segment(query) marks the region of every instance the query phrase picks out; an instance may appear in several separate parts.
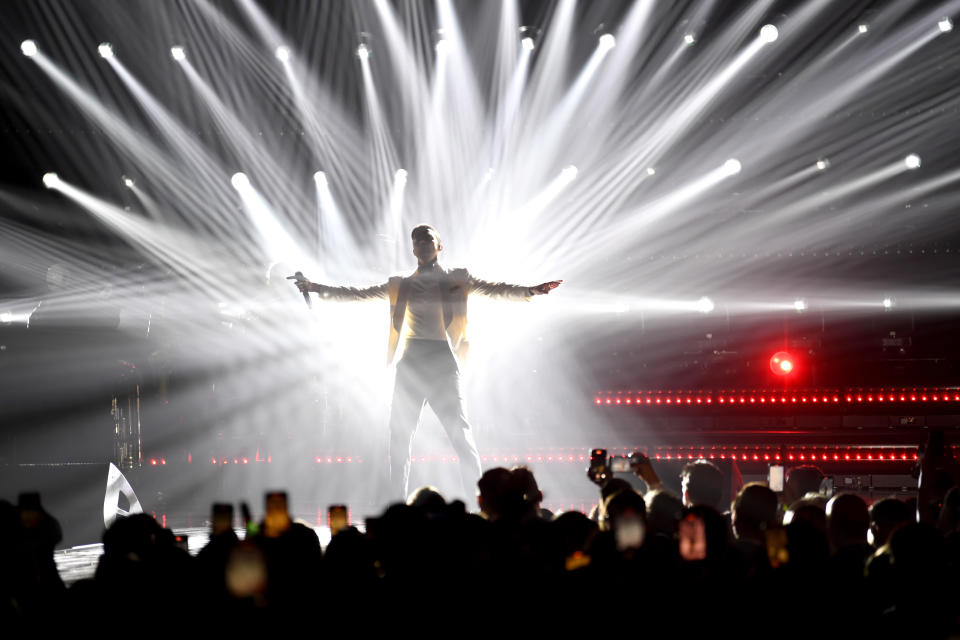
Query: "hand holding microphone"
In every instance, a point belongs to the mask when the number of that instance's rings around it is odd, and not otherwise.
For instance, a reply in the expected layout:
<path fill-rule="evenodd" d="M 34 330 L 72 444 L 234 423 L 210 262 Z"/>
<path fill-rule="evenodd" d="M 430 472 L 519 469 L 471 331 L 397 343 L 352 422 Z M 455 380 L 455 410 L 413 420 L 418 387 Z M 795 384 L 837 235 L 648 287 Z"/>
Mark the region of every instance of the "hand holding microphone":
<path fill-rule="evenodd" d="M 312 303 L 309 295 L 311 282 L 303 275 L 301 271 L 297 271 L 293 276 L 288 276 L 287 279 L 294 280 L 296 285 L 301 292 L 308 308 L 312 308 Z"/>

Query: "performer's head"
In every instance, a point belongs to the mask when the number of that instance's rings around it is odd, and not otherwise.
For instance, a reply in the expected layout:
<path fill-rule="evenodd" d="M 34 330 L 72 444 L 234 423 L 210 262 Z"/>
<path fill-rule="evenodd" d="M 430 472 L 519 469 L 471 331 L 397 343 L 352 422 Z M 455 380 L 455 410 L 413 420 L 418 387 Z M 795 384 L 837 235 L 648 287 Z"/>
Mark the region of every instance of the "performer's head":
<path fill-rule="evenodd" d="M 428 264 L 436 260 L 439 254 L 443 249 L 439 235 L 435 229 L 429 225 L 424 224 L 416 226 L 412 231 L 411 236 L 413 248 L 413 253 L 417 258 L 419 264 Z"/>

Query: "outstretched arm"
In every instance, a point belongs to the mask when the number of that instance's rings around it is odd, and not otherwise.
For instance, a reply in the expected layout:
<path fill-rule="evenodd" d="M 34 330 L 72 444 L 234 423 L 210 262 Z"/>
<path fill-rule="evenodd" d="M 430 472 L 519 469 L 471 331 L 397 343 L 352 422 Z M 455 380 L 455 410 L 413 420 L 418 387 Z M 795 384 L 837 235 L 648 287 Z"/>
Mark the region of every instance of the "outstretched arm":
<path fill-rule="evenodd" d="M 296 286 L 303 293 L 315 292 L 324 298 L 340 301 L 358 301 L 387 298 L 388 284 L 384 283 L 365 288 L 343 287 L 327 286 L 304 279 L 296 282 Z"/>
<path fill-rule="evenodd" d="M 533 286 L 525 286 L 515 285 L 499 282 L 490 282 L 478 279 L 470 275 L 469 277 L 470 291 L 490 297 L 497 298 L 526 300 L 532 296 L 546 294 L 560 285 L 562 280 L 548 282 Z"/>

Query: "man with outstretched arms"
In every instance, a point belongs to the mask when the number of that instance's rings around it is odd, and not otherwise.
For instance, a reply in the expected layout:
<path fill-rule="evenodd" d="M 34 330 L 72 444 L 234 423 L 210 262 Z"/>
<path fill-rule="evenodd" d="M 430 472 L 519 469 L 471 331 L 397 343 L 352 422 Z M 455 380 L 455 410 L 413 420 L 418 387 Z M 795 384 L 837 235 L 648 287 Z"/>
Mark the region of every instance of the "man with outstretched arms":
<path fill-rule="evenodd" d="M 546 282 L 532 287 L 488 282 L 475 278 L 465 269 L 448 270 L 438 265 L 438 257 L 443 248 L 438 233 L 430 225 L 418 225 L 411 232 L 413 252 L 418 261 L 417 271 L 406 277 L 392 277 L 385 283 L 367 288 L 337 287 L 322 285 L 301 278 L 296 284 L 302 293 L 315 292 L 328 299 L 356 301 L 379 298 L 389 298 L 391 319 L 387 363 L 392 362 L 405 326 L 406 338 L 404 355 L 398 364 L 390 418 L 390 474 L 391 488 L 400 500 L 406 498 L 413 438 L 423 405 L 429 403 L 443 426 L 458 456 L 465 496 L 471 496 L 481 471 L 479 454 L 463 408 L 457 358 L 465 356 L 468 345 L 466 340 L 467 298 L 473 292 L 497 298 L 527 301 L 531 296 L 546 294 L 561 284 L 561 280 Z"/>

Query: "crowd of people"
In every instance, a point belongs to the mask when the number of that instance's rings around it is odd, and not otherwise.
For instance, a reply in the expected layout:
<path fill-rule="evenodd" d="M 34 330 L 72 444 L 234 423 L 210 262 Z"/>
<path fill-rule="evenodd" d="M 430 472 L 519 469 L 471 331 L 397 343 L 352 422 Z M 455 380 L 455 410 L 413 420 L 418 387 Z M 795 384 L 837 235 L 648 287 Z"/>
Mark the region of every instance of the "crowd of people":
<path fill-rule="evenodd" d="M 52 557 L 61 532 L 55 519 L 44 511 L 36 495 L 22 496 L 18 505 L 0 501 L 0 549 L 3 553 L 2 614 L 11 624 L 37 627 L 98 627 L 124 616 L 176 633 L 201 627 L 255 632 L 279 623 L 309 622 L 321 629 L 372 629 L 411 625 L 432 635 L 463 630 L 468 620 L 476 620 L 477 633 L 583 624 L 609 631 L 686 637 L 725 632 L 748 637 L 948 637 L 960 631 L 957 571 L 960 561 L 960 491 L 945 469 L 933 469 L 932 489 L 909 501 L 891 497 L 868 504 L 856 494 L 823 495 L 820 470 L 810 466 L 788 469 L 783 492 L 776 493 L 762 483 L 746 483 L 729 504 L 722 504 L 724 474 L 710 462 L 701 459 L 683 468 L 682 496 L 663 489 L 649 460 L 639 455 L 632 468 L 647 487 L 642 493 L 619 477 L 601 478 L 598 505 L 592 513 L 549 513 L 541 508 L 542 492 L 528 467 L 487 469 L 478 483 L 476 505 L 448 501 L 433 488 L 424 487 L 365 523 L 364 531 L 348 526 L 335 533 L 324 550 L 314 529 L 290 517 L 283 494 L 270 494 L 263 519 L 245 518 L 238 537 L 230 506 L 215 507 L 209 542 L 195 557 L 179 545 L 175 535 L 144 513 L 119 519 L 103 535 L 103 552 L 94 577 L 64 587 Z"/>

